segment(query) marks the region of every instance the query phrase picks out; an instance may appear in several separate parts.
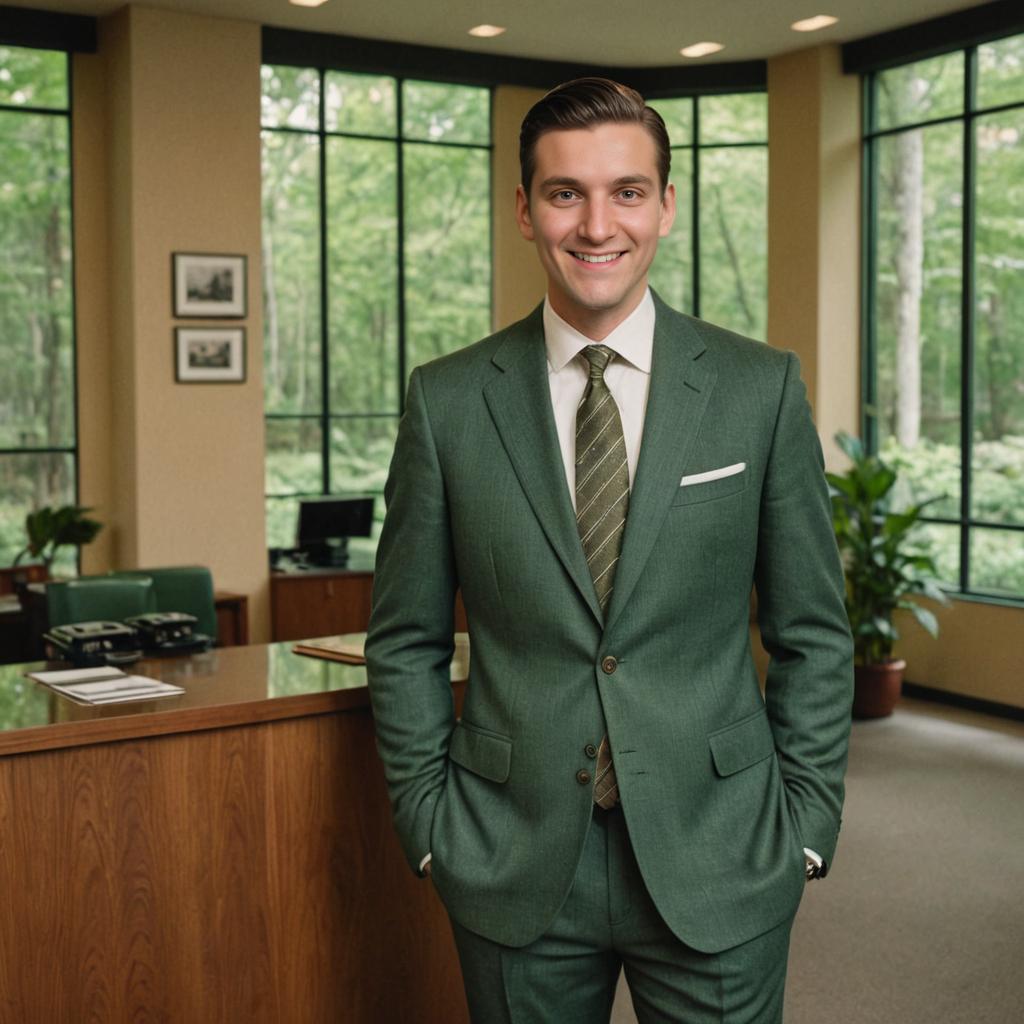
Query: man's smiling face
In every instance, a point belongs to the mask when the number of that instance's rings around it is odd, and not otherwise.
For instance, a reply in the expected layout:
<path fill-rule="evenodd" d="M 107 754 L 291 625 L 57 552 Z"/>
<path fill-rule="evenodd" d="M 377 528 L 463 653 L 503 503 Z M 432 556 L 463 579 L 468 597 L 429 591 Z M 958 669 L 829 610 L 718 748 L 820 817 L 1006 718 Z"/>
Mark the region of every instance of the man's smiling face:
<path fill-rule="evenodd" d="M 648 269 L 655 256 L 659 237 L 667 235 L 675 215 L 675 189 L 659 182 L 654 140 L 642 125 L 630 123 L 604 123 L 589 129 L 548 131 L 536 141 L 535 168 L 528 198 L 520 185 L 516 198 L 516 216 L 522 235 L 535 243 L 548 279 L 548 295 L 553 308 L 561 317 L 592 340 L 602 340 L 637 307 L 646 289 Z"/>

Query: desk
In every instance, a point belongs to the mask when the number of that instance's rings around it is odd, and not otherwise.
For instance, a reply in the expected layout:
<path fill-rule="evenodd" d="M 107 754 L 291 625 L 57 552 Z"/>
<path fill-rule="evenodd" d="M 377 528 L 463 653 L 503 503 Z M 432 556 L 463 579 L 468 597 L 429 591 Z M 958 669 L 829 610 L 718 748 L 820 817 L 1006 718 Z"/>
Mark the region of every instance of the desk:
<path fill-rule="evenodd" d="M 183 697 L 100 708 L 76 706 L 21 676 L 28 666 L 0 666 L 0 1010 L 0 1023 L 162 1020 L 172 1024 L 257 1022 L 458 1024 L 468 1019 L 447 918 L 430 884 L 412 876 L 392 832 L 382 771 L 376 755 L 363 668 L 296 656 L 284 644 L 217 649 L 192 658 L 140 663 L 137 670 L 184 686 Z"/>

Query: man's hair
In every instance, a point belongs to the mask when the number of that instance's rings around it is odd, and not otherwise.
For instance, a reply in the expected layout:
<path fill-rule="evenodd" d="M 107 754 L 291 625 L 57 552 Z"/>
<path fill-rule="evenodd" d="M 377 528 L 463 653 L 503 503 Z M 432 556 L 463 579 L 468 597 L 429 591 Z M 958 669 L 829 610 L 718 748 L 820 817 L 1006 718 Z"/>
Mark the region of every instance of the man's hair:
<path fill-rule="evenodd" d="M 561 84 L 549 92 L 530 109 L 523 121 L 520 133 L 520 157 L 522 186 L 528 197 L 535 169 L 535 150 L 538 139 L 548 131 L 586 129 L 605 123 L 637 124 L 646 129 L 655 144 L 661 192 L 667 187 L 671 158 L 670 143 L 663 119 L 655 110 L 645 104 L 643 97 L 634 89 L 606 78 L 584 77 Z"/>

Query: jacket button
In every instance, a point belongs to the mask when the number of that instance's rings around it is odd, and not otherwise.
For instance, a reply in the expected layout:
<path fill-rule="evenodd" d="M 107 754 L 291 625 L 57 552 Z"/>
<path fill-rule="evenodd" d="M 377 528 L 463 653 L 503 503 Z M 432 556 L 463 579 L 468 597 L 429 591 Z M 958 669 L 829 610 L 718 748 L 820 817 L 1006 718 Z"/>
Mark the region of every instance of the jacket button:
<path fill-rule="evenodd" d="M 585 755 L 590 758 L 595 758 L 598 752 L 597 747 L 592 744 L 587 744 L 584 749 Z"/>
<path fill-rule="evenodd" d="M 576 774 L 576 781 L 581 785 L 587 785 L 591 780 L 591 774 L 587 770 L 581 769 Z"/>
<path fill-rule="evenodd" d="M 601 664 L 602 670 L 607 674 L 612 674 L 616 671 L 618 663 L 616 657 L 608 655 L 603 658 Z"/>

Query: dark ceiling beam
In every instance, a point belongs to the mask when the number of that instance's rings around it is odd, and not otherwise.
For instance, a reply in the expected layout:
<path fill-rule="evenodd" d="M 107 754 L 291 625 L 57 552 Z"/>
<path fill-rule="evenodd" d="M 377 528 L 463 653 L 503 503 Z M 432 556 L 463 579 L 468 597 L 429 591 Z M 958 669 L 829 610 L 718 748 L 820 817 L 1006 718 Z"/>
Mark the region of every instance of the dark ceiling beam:
<path fill-rule="evenodd" d="M 474 85 L 516 85 L 546 89 L 568 80 L 593 74 L 614 78 L 633 86 L 647 96 L 753 90 L 763 90 L 766 84 L 766 61 L 749 61 L 694 66 L 642 67 L 607 66 L 503 56 L 476 52 L 263 26 L 262 33 L 263 58 L 266 63 L 299 66 L 314 66 L 337 70 L 385 74 Z"/>
<path fill-rule="evenodd" d="M 930 58 L 969 46 L 982 44 L 998 38 L 1024 32 L 1024 5 L 1018 0 L 997 0 L 985 4 L 847 43 L 842 46 L 843 72 L 861 74 Z"/>
<path fill-rule="evenodd" d="M 31 48 L 93 53 L 97 48 L 96 17 L 51 12 L 14 6 L 0 5 L 0 45 L 21 46 Z"/>

